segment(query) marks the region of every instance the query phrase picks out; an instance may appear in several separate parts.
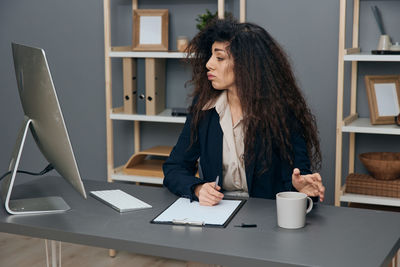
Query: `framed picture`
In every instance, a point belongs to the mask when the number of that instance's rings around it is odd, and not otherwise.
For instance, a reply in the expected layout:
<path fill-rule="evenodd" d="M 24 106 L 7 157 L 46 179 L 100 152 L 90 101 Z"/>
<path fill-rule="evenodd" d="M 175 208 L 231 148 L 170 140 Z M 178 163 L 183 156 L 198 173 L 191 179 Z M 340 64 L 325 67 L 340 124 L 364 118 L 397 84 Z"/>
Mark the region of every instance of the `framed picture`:
<path fill-rule="evenodd" d="M 394 117 L 400 114 L 400 75 L 371 76 L 366 75 L 365 79 L 367 94 L 369 104 L 371 124 L 394 124 L 395 122 Z"/>
<path fill-rule="evenodd" d="M 137 51 L 168 51 L 168 9 L 134 9 L 133 12 L 133 32 L 132 36 L 133 36 L 132 50 Z"/>

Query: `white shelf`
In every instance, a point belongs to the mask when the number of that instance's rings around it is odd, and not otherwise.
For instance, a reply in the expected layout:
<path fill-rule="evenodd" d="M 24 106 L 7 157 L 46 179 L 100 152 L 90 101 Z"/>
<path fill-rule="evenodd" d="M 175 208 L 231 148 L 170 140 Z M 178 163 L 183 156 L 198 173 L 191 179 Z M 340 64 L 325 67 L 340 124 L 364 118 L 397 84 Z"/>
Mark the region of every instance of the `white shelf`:
<path fill-rule="evenodd" d="M 396 135 L 400 135 L 400 127 L 394 124 L 390 125 L 371 125 L 370 120 L 369 118 L 359 118 L 347 125 L 342 127 L 342 132 L 364 133 L 373 134 L 383 134 Z"/>
<path fill-rule="evenodd" d="M 136 182 L 152 184 L 157 184 L 162 185 L 163 183 L 163 178 L 158 177 L 144 176 L 129 175 L 125 174 L 120 171 L 117 171 L 111 175 L 112 180 L 121 181 Z"/>
<path fill-rule="evenodd" d="M 400 55 L 376 55 L 372 54 L 369 52 L 363 52 L 359 53 L 356 53 L 352 54 L 344 55 L 344 61 L 372 61 L 391 62 L 400 62 Z"/>
<path fill-rule="evenodd" d="M 109 56 L 111 57 L 120 58 L 174 58 L 179 59 L 186 58 L 187 53 L 179 52 L 147 52 L 127 51 L 113 51 L 113 50 L 109 52 Z"/>
<path fill-rule="evenodd" d="M 171 113 L 171 109 L 165 109 L 165 110 L 157 115 L 134 114 L 127 114 L 119 112 L 113 111 L 109 117 L 113 120 L 118 120 L 137 121 L 145 121 L 154 122 L 175 123 L 185 123 L 187 117 L 183 116 L 172 116 Z"/>
<path fill-rule="evenodd" d="M 393 206 L 400 207 L 400 198 L 383 197 L 379 196 L 374 196 L 358 194 L 348 193 L 344 193 L 340 198 L 341 203 L 342 202 L 350 202 L 368 204 L 380 205 Z"/>

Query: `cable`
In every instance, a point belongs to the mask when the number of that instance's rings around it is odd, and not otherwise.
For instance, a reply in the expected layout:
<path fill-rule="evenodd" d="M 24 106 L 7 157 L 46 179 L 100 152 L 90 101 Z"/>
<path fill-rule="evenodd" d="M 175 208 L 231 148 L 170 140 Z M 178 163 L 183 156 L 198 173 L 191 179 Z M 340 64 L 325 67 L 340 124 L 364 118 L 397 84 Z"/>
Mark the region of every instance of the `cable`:
<path fill-rule="evenodd" d="M 38 176 L 43 175 L 49 172 L 54 169 L 53 165 L 50 163 L 40 172 L 39 173 L 35 173 L 27 171 L 21 170 L 17 170 L 18 173 L 23 173 L 31 175 Z M 13 171 L 9 171 L 0 177 L 0 181 L 1 180 L 6 176 L 12 172 Z"/>

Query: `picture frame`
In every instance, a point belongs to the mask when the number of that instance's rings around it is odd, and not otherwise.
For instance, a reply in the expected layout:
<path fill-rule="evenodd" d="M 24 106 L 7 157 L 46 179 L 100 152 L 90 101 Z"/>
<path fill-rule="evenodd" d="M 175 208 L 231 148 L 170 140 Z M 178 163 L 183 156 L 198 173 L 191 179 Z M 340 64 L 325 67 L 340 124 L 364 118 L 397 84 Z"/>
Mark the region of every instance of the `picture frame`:
<path fill-rule="evenodd" d="M 365 75 L 365 81 L 368 101 L 369 105 L 370 115 L 371 124 L 395 124 L 395 116 L 399 115 L 400 111 L 400 75 L 378 75 L 374 76 L 370 75 Z"/>
<path fill-rule="evenodd" d="M 168 9 L 137 9 L 133 10 L 132 45 L 132 51 L 168 51 L 168 26 L 169 20 Z"/>

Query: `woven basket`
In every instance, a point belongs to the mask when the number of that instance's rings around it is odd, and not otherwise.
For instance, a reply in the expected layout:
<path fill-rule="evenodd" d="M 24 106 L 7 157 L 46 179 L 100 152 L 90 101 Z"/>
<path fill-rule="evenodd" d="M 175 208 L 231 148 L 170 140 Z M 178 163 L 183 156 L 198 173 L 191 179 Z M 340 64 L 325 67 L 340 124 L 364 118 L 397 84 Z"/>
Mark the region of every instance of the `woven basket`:
<path fill-rule="evenodd" d="M 348 175 L 346 179 L 346 193 L 355 193 L 360 194 L 380 196 L 400 198 L 400 179 L 390 181 L 380 180 L 374 179 L 372 176 L 364 174 L 357 174 L 353 173 Z"/>
<path fill-rule="evenodd" d="M 400 178 L 400 153 L 392 152 L 371 152 L 367 153 L 363 153 L 359 155 L 359 159 L 364 165 L 370 174 L 375 178 L 381 180 L 392 180 Z"/>

